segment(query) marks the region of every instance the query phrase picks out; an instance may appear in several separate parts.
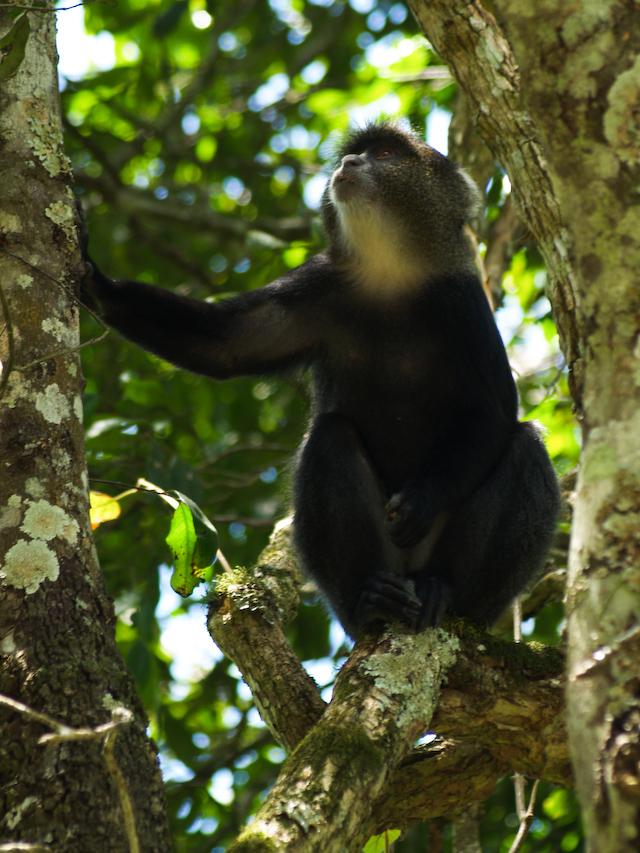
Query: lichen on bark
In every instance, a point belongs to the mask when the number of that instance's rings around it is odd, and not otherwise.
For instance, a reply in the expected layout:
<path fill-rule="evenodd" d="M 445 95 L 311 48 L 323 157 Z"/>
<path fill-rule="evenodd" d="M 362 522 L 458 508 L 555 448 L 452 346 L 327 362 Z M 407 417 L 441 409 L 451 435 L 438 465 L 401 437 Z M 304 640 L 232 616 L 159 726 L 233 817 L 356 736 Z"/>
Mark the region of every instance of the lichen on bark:
<path fill-rule="evenodd" d="M 32 711 L 42 711 L 74 728 L 93 728 L 112 719 L 104 697 L 132 712 L 132 722 L 120 731 L 109 759 L 129 782 L 135 832 L 142 849 L 168 851 L 170 846 L 157 753 L 145 734 L 146 720 L 129 674 L 115 647 L 112 606 L 105 592 L 91 537 L 80 403 L 82 377 L 78 356 L 78 303 L 71 297 L 81 271 L 69 166 L 63 151 L 57 89 L 54 15 L 41 9 L 28 12 L 30 29 L 23 59 L 15 74 L 0 85 L 0 137 L 2 149 L 2 191 L 0 195 L 0 363 L 0 456 L 3 465 L 0 485 L 0 691 Z M 3 736 L 0 746 L 0 835 L 6 846 L 27 844 L 80 853 L 90 850 L 128 849 L 121 804 L 98 742 L 40 744 L 43 727 L 18 708 L 4 705 L 0 709 Z M 14 17 L 6 6 L 0 9 L 0 33 L 5 33 Z"/>

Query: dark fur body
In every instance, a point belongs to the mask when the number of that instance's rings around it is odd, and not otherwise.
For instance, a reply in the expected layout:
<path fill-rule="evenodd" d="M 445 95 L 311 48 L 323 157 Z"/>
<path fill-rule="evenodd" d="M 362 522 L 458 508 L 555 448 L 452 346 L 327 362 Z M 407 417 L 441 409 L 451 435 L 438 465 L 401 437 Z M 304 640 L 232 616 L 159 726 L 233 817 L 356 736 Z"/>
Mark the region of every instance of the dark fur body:
<path fill-rule="evenodd" d="M 392 169 L 423 168 L 426 146 L 392 128 L 376 128 L 352 137 L 348 151 L 395 143 L 401 159 L 378 168 L 368 154 L 346 163 L 362 171 L 340 184 L 340 166 L 325 199 L 325 219 L 331 248 L 265 288 L 216 304 L 203 303 L 135 282 L 113 282 L 95 270 L 88 295 L 99 307 L 107 322 L 132 340 L 180 366 L 217 378 L 309 367 L 313 384 L 313 408 L 309 432 L 300 450 L 295 479 L 295 538 L 302 560 L 349 633 L 357 635 L 365 625 L 397 619 L 417 629 L 439 622 L 447 608 L 485 623 L 493 620 L 540 568 L 553 530 L 558 501 L 556 479 L 541 441 L 532 426 L 518 423 L 516 391 L 504 348 L 461 233 L 469 203 L 467 183 L 456 183 L 451 208 L 459 203 L 461 214 L 446 222 L 431 221 L 432 237 L 440 244 L 419 265 L 426 250 L 411 237 L 411 228 L 424 229 L 433 211 L 404 227 L 401 218 L 402 194 L 386 198 L 380 189 Z M 380 247 L 375 269 L 391 269 L 370 287 L 370 259 L 357 253 L 361 215 L 366 227 L 370 206 L 360 204 L 367 192 L 381 196 L 382 211 L 373 226 L 385 237 L 385 223 L 415 248 L 408 262 L 403 248 L 397 256 L 398 281 L 387 288 L 387 278 L 394 276 L 395 243 Z M 439 155 L 432 158 L 445 177 L 436 177 L 445 187 L 458 179 L 455 167 Z M 445 218 L 446 202 L 439 198 L 438 220 Z M 356 197 L 356 214 L 351 213 L 349 193 Z M 413 182 L 424 195 L 424 179 Z"/>

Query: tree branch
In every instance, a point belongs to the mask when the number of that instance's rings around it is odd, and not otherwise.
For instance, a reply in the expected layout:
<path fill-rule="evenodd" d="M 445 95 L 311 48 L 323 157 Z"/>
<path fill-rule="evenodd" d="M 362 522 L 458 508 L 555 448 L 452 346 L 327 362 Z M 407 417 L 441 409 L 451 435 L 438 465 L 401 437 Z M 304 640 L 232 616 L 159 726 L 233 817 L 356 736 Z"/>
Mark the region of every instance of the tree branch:
<path fill-rule="evenodd" d="M 302 579 L 292 555 L 290 542 L 291 524 L 288 518 L 277 525 L 269 543 L 254 568 L 248 571 L 240 568 L 225 573 L 217 580 L 215 597 L 211 602 L 208 625 L 212 638 L 224 653 L 235 662 L 252 691 L 258 709 L 276 739 L 288 749 L 294 748 L 321 716 L 326 708 L 314 681 L 306 672 L 287 641 L 282 627 L 295 615 L 299 602 L 299 588 Z"/>
<path fill-rule="evenodd" d="M 463 803 L 484 800 L 502 774 L 513 771 L 566 784 L 571 780 L 564 725 L 562 680 L 563 656 L 559 650 L 501 641 L 458 620 L 449 624 L 450 632 L 428 631 L 415 635 L 396 630 L 360 640 L 337 678 L 332 703 L 327 707 L 287 641 L 281 625 L 297 611 L 299 574 L 290 550 L 289 526 L 280 526 L 254 570 L 236 569 L 220 578 L 209 616 L 209 629 L 218 646 L 238 665 L 268 726 L 282 745 L 294 750 L 258 816 L 237 842 L 236 851 L 267 837 L 281 846 L 305 843 L 305 849 L 332 850 L 365 842 L 369 835 L 431 817 L 456 814 Z M 429 729 L 448 740 L 409 752 L 414 739 Z"/>

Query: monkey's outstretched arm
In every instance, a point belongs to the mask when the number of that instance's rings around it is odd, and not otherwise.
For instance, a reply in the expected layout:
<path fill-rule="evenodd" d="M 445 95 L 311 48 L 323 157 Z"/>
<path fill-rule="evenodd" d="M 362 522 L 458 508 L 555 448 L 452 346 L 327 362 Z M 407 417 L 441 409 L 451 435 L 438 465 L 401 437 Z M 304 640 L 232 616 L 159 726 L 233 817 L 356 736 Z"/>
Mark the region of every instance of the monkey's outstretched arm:
<path fill-rule="evenodd" d="M 90 261 L 81 297 L 87 304 L 95 308 L 107 323 L 129 339 L 180 367 L 216 378 L 224 378 L 236 375 L 276 372 L 305 361 L 317 344 L 311 323 L 306 321 L 310 313 L 308 289 L 305 303 L 298 280 L 306 275 L 303 267 L 265 287 L 218 303 L 210 303 L 181 296 L 155 286 L 132 281 L 113 281 L 106 276 Z"/>

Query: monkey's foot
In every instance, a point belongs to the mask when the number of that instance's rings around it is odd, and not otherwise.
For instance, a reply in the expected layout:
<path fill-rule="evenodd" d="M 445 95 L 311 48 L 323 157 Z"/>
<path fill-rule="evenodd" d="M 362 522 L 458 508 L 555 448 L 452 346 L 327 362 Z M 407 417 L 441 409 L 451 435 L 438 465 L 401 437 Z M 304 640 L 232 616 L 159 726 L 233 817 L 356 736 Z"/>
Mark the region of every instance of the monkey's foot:
<path fill-rule="evenodd" d="M 362 592 L 356 609 L 355 618 L 359 630 L 378 622 L 386 623 L 394 621 L 400 621 L 414 630 L 418 628 L 422 607 L 422 603 L 416 594 L 413 580 L 396 575 L 384 573 L 375 575 L 369 578 Z"/>
<path fill-rule="evenodd" d="M 420 585 L 419 594 L 422 602 L 417 627 L 419 631 L 429 627 L 437 627 L 442 623 L 449 609 L 452 599 L 452 592 L 450 586 L 437 577 L 429 576 L 422 580 Z"/>

